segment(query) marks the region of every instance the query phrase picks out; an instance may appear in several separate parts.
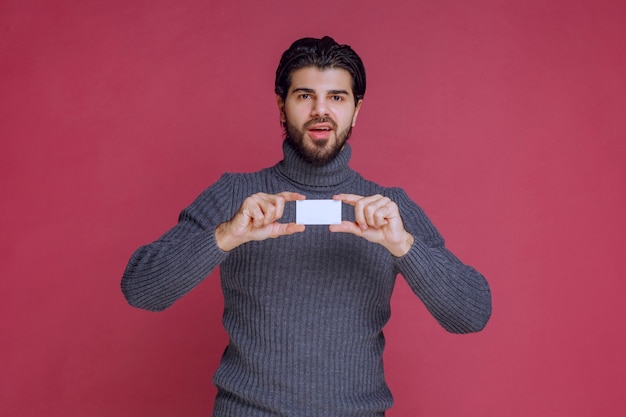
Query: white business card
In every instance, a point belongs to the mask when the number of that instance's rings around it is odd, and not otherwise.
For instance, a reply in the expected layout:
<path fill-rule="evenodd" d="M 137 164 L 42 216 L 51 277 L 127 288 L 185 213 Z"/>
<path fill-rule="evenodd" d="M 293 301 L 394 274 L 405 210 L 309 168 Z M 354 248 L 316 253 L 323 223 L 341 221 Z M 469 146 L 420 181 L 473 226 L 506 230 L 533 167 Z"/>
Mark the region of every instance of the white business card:
<path fill-rule="evenodd" d="M 296 203 L 296 224 L 313 225 L 319 225 L 340 224 L 342 220 L 342 205 L 340 200 L 298 200 Z"/>

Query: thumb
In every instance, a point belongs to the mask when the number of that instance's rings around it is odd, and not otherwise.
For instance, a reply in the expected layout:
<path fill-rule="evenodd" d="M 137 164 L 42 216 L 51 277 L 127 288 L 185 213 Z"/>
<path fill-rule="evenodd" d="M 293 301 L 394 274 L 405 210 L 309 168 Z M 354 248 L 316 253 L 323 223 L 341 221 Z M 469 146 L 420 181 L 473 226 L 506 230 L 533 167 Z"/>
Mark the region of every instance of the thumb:
<path fill-rule="evenodd" d="M 329 229 L 331 232 L 350 233 L 359 236 L 363 236 L 363 231 L 356 223 L 347 221 L 342 221 L 342 223 L 329 225 Z"/>

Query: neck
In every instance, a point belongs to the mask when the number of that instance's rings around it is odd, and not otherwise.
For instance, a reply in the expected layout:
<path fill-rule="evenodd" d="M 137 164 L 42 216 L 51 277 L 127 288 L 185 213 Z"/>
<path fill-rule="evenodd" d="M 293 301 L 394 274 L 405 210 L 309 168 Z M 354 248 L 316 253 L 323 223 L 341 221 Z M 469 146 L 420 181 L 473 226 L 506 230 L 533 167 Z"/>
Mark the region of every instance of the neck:
<path fill-rule="evenodd" d="M 351 147 L 347 142 L 337 156 L 324 165 L 318 166 L 312 164 L 303 159 L 293 146 L 284 140 L 283 145 L 284 159 L 276 165 L 276 169 L 290 180 L 299 184 L 312 187 L 330 187 L 338 185 L 353 177 L 356 173 L 350 169 L 348 165 L 351 155 Z"/>

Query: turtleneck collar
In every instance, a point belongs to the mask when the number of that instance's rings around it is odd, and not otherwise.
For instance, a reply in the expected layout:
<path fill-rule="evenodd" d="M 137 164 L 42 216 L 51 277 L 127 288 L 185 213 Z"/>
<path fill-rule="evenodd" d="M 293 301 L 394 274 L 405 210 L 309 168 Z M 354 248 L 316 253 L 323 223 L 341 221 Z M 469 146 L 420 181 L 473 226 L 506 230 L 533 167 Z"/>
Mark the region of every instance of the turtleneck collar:
<path fill-rule="evenodd" d="M 293 182 L 306 186 L 313 187 L 330 187 L 338 185 L 352 178 L 357 174 L 348 166 L 351 156 L 351 148 L 349 144 L 345 143 L 344 147 L 334 159 L 325 165 L 319 166 L 315 166 L 309 163 L 301 157 L 291 144 L 284 140 L 283 147 L 284 159 L 275 166 L 276 170 Z"/>

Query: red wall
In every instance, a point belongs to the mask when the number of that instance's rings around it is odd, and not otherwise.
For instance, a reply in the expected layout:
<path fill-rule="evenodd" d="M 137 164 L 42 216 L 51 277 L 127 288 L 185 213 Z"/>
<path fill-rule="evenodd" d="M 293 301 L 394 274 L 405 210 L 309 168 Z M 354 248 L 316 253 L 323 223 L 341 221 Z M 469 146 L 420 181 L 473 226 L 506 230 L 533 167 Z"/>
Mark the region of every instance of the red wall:
<path fill-rule="evenodd" d="M 210 381 L 226 341 L 220 322 L 221 296 L 216 273 L 165 313 L 148 313 L 127 307 L 118 287 L 121 274 L 131 252 L 172 226 L 180 210 L 224 171 L 252 171 L 275 163 L 280 157 L 281 136 L 272 83 L 279 55 L 297 37 L 329 34 L 360 52 L 368 68 L 369 88 L 353 138 L 353 166 L 378 183 L 402 186 L 429 214 L 455 253 L 487 275 L 494 293 L 494 316 L 484 332 L 467 336 L 451 335 L 439 328 L 401 279 L 395 293 L 386 354 L 387 377 L 397 399 L 389 417 L 435 416 L 454 417 L 498 416 L 570 417 L 623 415 L 626 366 L 625 283 L 623 270 L 626 200 L 626 3 L 620 0 L 542 1 L 388 1 L 254 2 L 111 0 L 55 2 L 3 1 L 0 5 L 0 294 L 0 414 L 8 416 L 209 416 L 215 391 Z"/>

